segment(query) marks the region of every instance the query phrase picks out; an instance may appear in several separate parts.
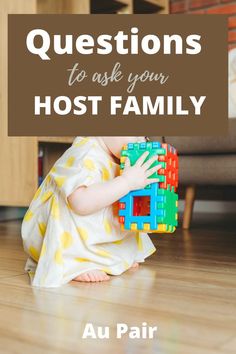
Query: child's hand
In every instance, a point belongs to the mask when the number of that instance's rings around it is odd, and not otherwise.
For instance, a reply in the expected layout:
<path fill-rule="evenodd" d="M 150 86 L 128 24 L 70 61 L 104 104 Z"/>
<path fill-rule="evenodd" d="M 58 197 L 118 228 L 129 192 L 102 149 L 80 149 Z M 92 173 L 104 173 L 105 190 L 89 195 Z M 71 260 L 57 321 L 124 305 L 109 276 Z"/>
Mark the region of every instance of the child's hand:
<path fill-rule="evenodd" d="M 130 161 L 128 157 L 126 157 L 125 164 L 125 166 L 122 174 L 121 177 L 125 178 L 130 190 L 133 190 L 142 189 L 146 187 L 146 185 L 156 182 L 160 181 L 159 180 L 158 178 L 154 178 L 148 179 L 148 177 L 161 168 L 161 165 L 157 165 L 149 169 L 149 168 L 157 158 L 157 156 L 154 156 L 148 160 L 144 163 L 145 160 L 149 153 L 147 150 L 146 152 L 142 154 L 136 162 L 134 166 L 130 166 Z"/>

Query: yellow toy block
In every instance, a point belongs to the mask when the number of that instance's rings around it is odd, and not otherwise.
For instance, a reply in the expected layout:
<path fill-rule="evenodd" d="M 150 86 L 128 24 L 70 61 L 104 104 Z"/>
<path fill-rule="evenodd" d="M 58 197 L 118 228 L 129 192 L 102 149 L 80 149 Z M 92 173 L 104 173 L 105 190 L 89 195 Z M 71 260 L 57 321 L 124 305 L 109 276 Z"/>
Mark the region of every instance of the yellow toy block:
<path fill-rule="evenodd" d="M 137 229 L 137 224 L 135 223 L 131 223 L 131 229 L 132 231 L 136 231 Z"/>
<path fill-rule="evenodd" d="M 150 224 L 146 223 L 143 224 L 144 228 L 144 231 L 150 231 Z"/>
<path fill-rule="evenodd" d="M 166 224 L 159 224 L 158 227 L 158 231 L 161 232 L 165 232 L 167 228 L 166 229 Z"/>

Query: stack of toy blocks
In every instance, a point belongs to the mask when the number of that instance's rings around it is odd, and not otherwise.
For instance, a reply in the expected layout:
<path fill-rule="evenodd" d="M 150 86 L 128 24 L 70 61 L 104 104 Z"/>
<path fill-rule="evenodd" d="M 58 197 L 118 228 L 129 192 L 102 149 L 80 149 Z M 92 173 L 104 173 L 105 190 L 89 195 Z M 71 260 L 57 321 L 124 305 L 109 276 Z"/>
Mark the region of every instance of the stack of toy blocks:
<path fill-rule="evenodd" d="M 143 142 L 141 143 L 131 143 L 124 145 L 121 152 L 120 167 L 120 174 L 122 174 L 126 157 L 130 159 L 131 166 L 135 164 L 137 160 L 145 151 L 150 151 L 145 161 L 156 155 L 156 161 L 149 167 L 151 168 L 157 165 L 163 166 L 148 178 L 158 178 L 159 182 L 148 185 L 143 189 L 132 191 L 119 200 L 119 221 L 123 230 L 135 230 L 159 233 L 171 233 L 175 231 L 178 221 L 178 197 L 177 193 L 178 181 L 178 158 L 176 149 L 169 144 L 154 142 Z"/>

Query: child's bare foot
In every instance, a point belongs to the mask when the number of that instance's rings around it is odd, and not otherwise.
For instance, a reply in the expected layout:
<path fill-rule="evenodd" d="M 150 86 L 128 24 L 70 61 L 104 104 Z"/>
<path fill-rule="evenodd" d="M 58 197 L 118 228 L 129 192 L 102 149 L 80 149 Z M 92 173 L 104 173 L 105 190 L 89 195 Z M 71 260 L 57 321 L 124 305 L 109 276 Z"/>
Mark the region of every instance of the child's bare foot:
<path fill-rule="evenodd" d="M 109 280 L 110 278 L 104 271 L 98 270 L 92 270 L 81 274 L 72 280 L 75 280 L 73 281 L 90 282 L 96 282 Z"/>
<path fill-rule="evenodd" d="M 134 262 L 130 268 L 134 269 L 132 268 L 138 268 L 139 267 L 139 263 L 138 262 Z"/>

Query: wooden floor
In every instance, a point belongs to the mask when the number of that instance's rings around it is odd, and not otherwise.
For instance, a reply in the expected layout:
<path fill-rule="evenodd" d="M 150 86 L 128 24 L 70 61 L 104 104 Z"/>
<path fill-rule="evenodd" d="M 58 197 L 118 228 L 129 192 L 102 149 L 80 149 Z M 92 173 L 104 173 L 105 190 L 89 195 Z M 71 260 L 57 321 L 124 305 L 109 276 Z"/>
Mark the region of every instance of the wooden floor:
<path fill-rule="evenodd" d="M 121 276 L 113 277 L 111 281 L 97 284 L 73 283 L 57 289 L 38 290 L 29 286 L 28 277 L 23 270 L 26 257 L 22 249 L 20 234 L 20 222 L 0 222 L 0 353 L 40 354 L 59 353 L 89 353 L 140 354 L 144 353 L 173 354 L 199 354 L 236 353 L 236 230 L 227 223 L 225 228 L 220 225 L 213 223 L 214 227 L 210 227 L 207 223 L 194 227 L 191 232 L 179 230 L 173 235 L 153 236 L 158 251 L 136 271 L 129 271 Z M 114 336 L 116 323 L 124 323 L 139 327 L 143 321 L 158 326 L 157 337 L 153 340 L 129 339 L 127 335 L 121 339 L 81 339 L 85 323 L 91 322 L 96 326 L 110 325 L 111 337 Z"/>

